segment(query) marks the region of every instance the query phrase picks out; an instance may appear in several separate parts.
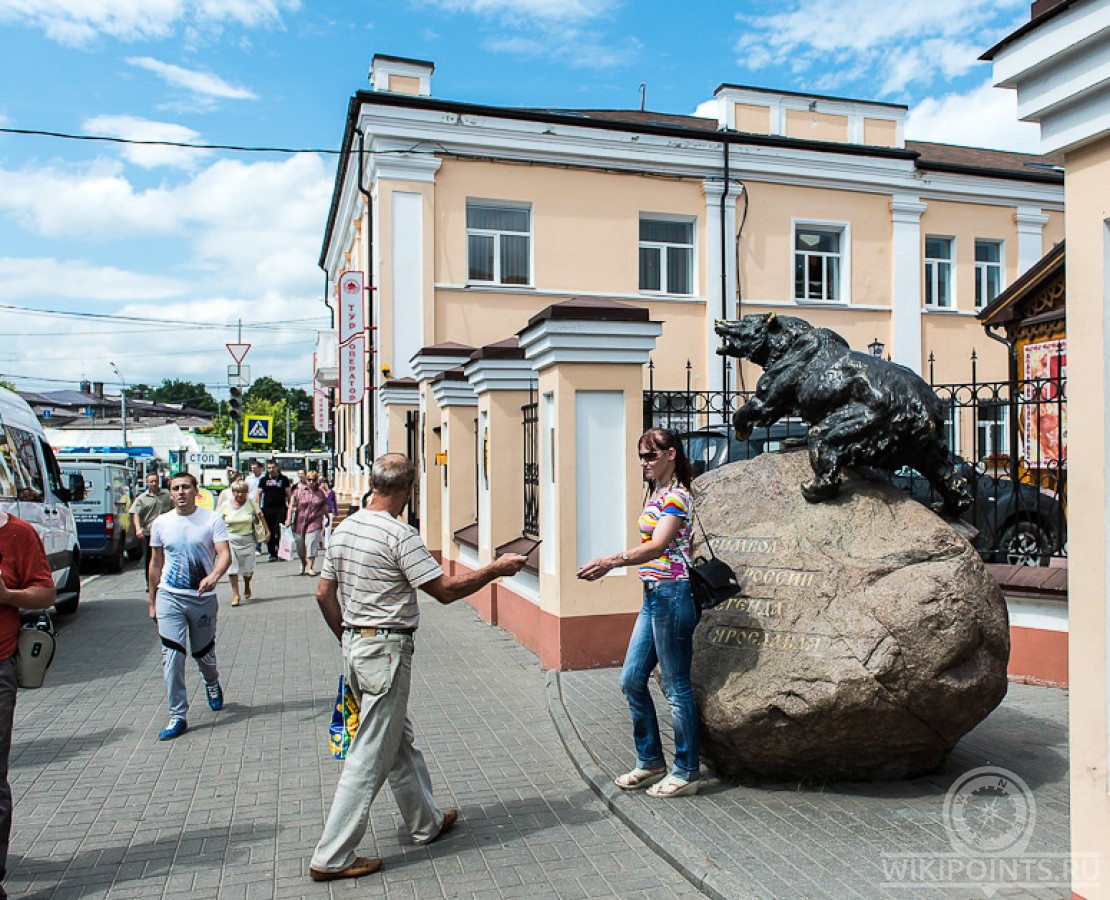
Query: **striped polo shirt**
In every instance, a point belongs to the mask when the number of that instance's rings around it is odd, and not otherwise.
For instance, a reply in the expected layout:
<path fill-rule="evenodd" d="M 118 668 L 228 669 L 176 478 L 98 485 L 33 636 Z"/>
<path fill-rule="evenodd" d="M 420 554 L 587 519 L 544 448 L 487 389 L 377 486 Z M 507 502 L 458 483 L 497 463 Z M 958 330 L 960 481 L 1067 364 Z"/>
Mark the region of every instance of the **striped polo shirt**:
<path fill-rule="evenodd" d="M 321 574 L 324 579 L 336 581 L 345 626 L 415 628 L 420 620 L 415 589 L 442 575 L 442 568 L 429 553 L 416 530 L 385 512 L 362 509 L 344 520 L 332 535 Z"/>

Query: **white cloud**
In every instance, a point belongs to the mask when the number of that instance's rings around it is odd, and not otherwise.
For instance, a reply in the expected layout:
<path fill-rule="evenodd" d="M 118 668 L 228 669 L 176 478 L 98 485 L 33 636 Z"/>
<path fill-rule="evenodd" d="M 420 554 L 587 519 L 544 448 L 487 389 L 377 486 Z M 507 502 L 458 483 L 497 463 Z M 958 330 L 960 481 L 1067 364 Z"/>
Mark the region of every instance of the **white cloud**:
<path fill-rule="evenodd" d="M 151 57 L 130 57 L 125 61 L 129 64 L 149 71 L 161 78 L 172 87 L 180 87 L 202 96 L 219 99 L 254 100 L 258 96 L 248 88 L 232 85 L 213 73 L 189 69 L 160 61 Z"/>
<path fill-rule="evenodd" d="M 200 141 L 200 134 L 192 129 L 178 124 L 153 121 L 131 116 L 112 116 L 102 115 L 85 120 L 84 129 L 89 133 L 119 138 L 130 141 L 161 141 L 179 143 L 196 143 Z M 209 155 L 211 151 L 176 147 L 154 146 L 138 144 L 121 144 L 121 151 L 129 161 L 144 168 L 167 166 L 192 170 Z"/>
<path fill-rule="evenodd" d="M 906 119 L 905 132 L 909 139 L 1032 153 L 1039 153 L 1039 126 L 1019 121 L 1017 117 L 1015 92 L 994 88 L 988 81 L 966 93 L 955 93 L 925 99 L 911 109 Z"/>
<path fill-rule="evenodd" d="M 51 40 L 74 47 L 86 44 L 101 36 L 130 41 L 168 38 L 181 26 L 191 29 L 218 27 L 229 22 L 248 27 L 280 25 L 282 11 L 300 9 L 300 0 L 0 0 L 0 22 L 11 22 L 42 30 Z"/>
<path fill-rule="evenodd" d="M 178 184 L 137 190 L 125 176 L 119 161 L 101 161 L 82 167 L 28 167 L 18 170 L 0 170 L 0 214 L 5 212 L 26 229 L 48 237 L 78 238 L 100 242 L 167 236 L 181 259 L 174 269 L 193 269 L 202 274 L 206 287 L 255 295 L 269 289 L 290 292 L 313 291 L 320 275 L 316 264 L 330 197 L 332 171 L 317 154 L 301 154 L 276 162 L 219 161 Z"/>
<path fill-rule="evenodd" d="M 46 296 L 52 300 L 71 299 L 103 301 L 151 300 L 181 296 L 189 290 L 184 283 L 173 279 L 120 269 L 114 267 L 94 265 L 78 260 L 61 260 L 53 258 L 0 258 L 0 295 L 7 300 L 24 299 L 40 301 Z"/>
<path fill-rule="evenodd" d="M 797 73 L 827 69 L 831 63 L 838 69 L 821 80 L 828 89 L 854 81 L 878 82 L 880 97 L 898 93 L 913 83 L 929 84 L 939 79 L 959 76 L 971 69 L 985 46 L 967 40 L 968 34 L 1004 33 L 1028 7 L 1027 0 L 935 0 L 895 4 L 877 3 L 872 0 L 843 0 L 835 5 L 819 0 L 796 0 L 786 10 L 763 16 L 737 15 L 745 31 L 736 44 L 739 65 L 754 70 L 784 61 Z"/>
<path fill-rule="evenodd" d="M 581 28 L 558 25 L 549 25 L 530 29 L 528 34 L 518 33 L 492 38 L 484 42 L 487 48 L 496 52 L 503 52 L 530 59 L 543 58 L 561 61 L 570 67 L 589 69 L 610 68 L 630 64 L 640 52 L 641 44 L 637 38 L 627 36 L 618 43 L 608 44 L 598 36 Z"/>

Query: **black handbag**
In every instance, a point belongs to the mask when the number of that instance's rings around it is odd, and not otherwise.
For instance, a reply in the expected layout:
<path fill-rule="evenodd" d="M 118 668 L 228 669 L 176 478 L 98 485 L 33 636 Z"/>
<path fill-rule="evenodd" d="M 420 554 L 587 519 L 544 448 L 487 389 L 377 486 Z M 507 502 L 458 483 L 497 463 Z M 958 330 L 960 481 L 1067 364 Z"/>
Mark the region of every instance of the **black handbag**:
<path fill-rule="evenodd" d="M 702 532 L 710 557 L 698 556 L 693 560 L 687 559 L 690 584 L 695 603 L 699 611 L 713 608 L 726 601 L 740 592 L 740 585 L 732 568 L 715 555 L 704 528 L 695 511 L 694 516 Z"/>

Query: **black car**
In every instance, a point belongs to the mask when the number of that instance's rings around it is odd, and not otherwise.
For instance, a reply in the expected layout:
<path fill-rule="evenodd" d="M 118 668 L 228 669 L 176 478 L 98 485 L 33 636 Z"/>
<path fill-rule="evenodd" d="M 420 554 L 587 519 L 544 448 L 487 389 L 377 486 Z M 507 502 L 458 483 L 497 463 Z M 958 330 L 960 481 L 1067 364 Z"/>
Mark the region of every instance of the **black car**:
<path fill-rule="evenodd" d="M 1052 493 L 1024 483 L 1017 483 L 1006 477 L 977 473 L 974 488 L 974 503 L 961 517 L 979 533 L 970 541 L 985 561 L 1018 565 L 1045 566 L 1066 545 L 1066 515 L 1060 499 Z M 680 435 L 696 476 L 730 462 L 753 459 L 761 453 L 780 449 L 793 443 L 804 443 L 806 426 L 798 422 L 781 422 L 766 428 L 757 428 L 748 440 L 739 441 L 726 426 L 713 426 L 684 433 Z M 890 475 L 891 482 L 931 508 L 940 501 L 923 475 L 904 467 Z"/>

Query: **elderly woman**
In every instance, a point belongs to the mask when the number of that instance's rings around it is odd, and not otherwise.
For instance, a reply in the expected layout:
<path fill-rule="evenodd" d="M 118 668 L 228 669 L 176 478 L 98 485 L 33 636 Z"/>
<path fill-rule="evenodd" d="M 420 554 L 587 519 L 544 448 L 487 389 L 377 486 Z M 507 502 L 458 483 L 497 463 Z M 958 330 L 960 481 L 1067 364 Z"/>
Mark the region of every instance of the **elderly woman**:
<path fill-rule="evenodd" d="M 292 500 L 286 523 L 292 526 L 296 550 L 301 563 L 301 575 L 315 576 L 315 558 L 322 549 L 323 529 L 330 519 L 328 511 L 327 496 L 320 486 L 320 476 L 316 470 L 311 470 L 306 473 L 304 482 L 293 489 Z"/>
<path fill-rule="evenodd" d="M 243 598 L 251 600 L 251 580 L 254 571 L 256 538 L 254 532 L 255 520 L 263 521 L 261 511 L 249 497 L 249 487 L 245 479 L 240 478 L 228 489 L 231 498 L 218 507 L 218 511 L 227 524 L 232 554 L 231 566 L 228 571 L 233 594 L 231 606 L 240 606 L 239 576 L 243 577 Z"/>
<path fill-rule="evenodd" d="M 691 481 L 693 472 L 677 434 L 666 429 L 652 428 L 639 437 L 638 454 L 650 492 L 639 522 L 640 546 L 588 562 L 578 570 L 577 576 L 592 582 L 618 567 L 636 565 L 643 588 L 643 604 L 632 633 L 619 683 L 630 707 L 637 758 L 636 767 L 614 779 L 619 788 L 629 791 L 647 788 L 648 797 L 671 798 L 697 794 L 700 776 L 699 722 L 690 680 L 693 633 L 698 617 L 689 582 L 689 566 L 693 509 Z M 671 710 L 675 748 L 672 768 L 668 775 L 654 704 L 648 688 L 649 677 L 657 663 L 661 671 L 663 690 Z"/>

